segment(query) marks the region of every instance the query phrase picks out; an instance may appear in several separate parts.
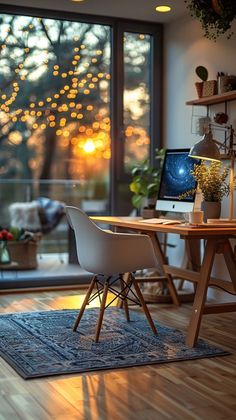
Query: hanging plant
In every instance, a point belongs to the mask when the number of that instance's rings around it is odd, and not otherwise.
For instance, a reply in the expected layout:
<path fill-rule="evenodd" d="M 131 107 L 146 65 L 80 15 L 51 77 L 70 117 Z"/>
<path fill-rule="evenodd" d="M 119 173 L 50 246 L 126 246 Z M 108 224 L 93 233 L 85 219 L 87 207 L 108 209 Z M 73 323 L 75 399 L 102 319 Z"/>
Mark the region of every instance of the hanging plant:
<path fill-rule="evenodd" d="M 233 31 L 231 30 L 231 26 L 233 22 L 236 17 L 236 0 L 185 0 L 186 5 L 189 10 L 192 17 L 199 20 L 204 31 L 204 36 L 210 39 L 216 40 L 220 36 L 226 33 L 228 39 L 233 35 Z"/>

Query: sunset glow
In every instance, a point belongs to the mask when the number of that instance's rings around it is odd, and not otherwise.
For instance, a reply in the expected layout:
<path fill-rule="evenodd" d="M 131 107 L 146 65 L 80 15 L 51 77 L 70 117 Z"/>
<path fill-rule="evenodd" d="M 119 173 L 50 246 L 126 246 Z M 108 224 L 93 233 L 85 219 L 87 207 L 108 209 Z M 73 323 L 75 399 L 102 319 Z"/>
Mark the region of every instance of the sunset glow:
<path fill-rule="evenodd" d="M 95 150 L 95 145 L 93 141 L 94 140 L 88 139 L 85 143 L 83 147 L 84 151 L 89 154 L 92 154 Z"/>

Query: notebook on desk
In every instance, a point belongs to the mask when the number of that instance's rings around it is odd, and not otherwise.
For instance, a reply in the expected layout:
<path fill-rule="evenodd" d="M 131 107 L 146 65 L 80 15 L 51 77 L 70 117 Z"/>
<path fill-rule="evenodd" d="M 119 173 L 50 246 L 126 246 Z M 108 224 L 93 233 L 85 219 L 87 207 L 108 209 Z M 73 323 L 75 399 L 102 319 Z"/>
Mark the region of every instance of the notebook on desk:
<path fill-rule="evenodd" d="M 178 224 L 182 224 L 183 222 L 184 221 L 169 219 L 153 218 L 149 219 L 146 219 L 140 220 L 140 222 L 145 223 L 156 224 L 169 225 Z"/>

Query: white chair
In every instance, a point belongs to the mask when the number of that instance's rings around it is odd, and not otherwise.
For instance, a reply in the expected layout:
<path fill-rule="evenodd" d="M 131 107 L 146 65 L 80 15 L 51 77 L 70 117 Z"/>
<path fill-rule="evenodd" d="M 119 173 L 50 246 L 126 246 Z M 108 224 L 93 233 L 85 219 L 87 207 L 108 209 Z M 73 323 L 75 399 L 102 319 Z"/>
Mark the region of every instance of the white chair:
<path fill-rule="evenodd" d="M 85 309 L 86 305 L 90 303 L 95 297 L 99 297 L 100 301 L 100 309 L 95 336 L 95 341 L 98 342 L 104 313 L 104 310 L 112 303 L 106 304 L 108 291 L 112 292 L 115 296 L 112 302 L 118 297 L 123 302 L 127 321 L 130 321 L 128 305 L 128 300 L 136 303 L 142 306 L 147 319 L 154 334 L 156 335 L 157 331 L 145 302 L 137 281 L 132 273 L 139 269 L 150 268 L 156 266 L 157 262 L 151 240 L 147 235 L 139 234 L 135 234 L 115 233 L 103 230 L 96 225 L 85 213 L 76 207 L 66 206 L 66 213 L 70 224 L 75 234 L 77 254 L 81 267 L 94 275 L 72 330 L 76 331 Z M 119 280 L 121 289 L 119 292 L 113 285 Z M 92 291 L 96 285 L 97 291 L 92 295 Z M 133 285 L 134 290 L 130 289 Z"/>

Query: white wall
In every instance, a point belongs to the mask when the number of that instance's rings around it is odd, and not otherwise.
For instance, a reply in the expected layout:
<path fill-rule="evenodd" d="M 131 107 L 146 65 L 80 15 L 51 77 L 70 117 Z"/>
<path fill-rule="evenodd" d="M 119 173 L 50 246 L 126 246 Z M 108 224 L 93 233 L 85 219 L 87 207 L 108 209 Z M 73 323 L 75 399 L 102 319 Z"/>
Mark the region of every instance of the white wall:
<path fill-rule="evenodd" d="M 231 74 L 236 74 L 236 55 L 235 51 L 236 43 L 236 33 L 229 41 L 225 38 L 220 38 L 215 42 L 204 38 L 202 30 L 198 21 L 185 17 L 185 18 L 174 22 L 165 26 L 164 37 L 164 95 L 165 99 L 164 110 L 164 136 L 165 144 L 169 147 L 180 147 L 193 144 L 196 140 L 196 136 L 191 135 L 191 123 L 192 107 L 184 105 L 186 101 L 197 97 L 194 83 L 199 80 L 195 73 L 195 69 L 197 65 L 202 65 L 206 66 L 209 72 L 209 79 L 215 79 L 218 71 L 222 71 Z M 236 102 L 228 103 L 228 113 L 231 118 L 231 122 L 236 126 Z M 212 106 L 212 111 L 225 110 L 223 105 Z"/>
<path fill-rule="evenodd" d="M 199 81 L 195 73 L 195 69 L 199 64 L 207 67 L 209 74 L 209 79 L 216 79 L 216 75 L 218 71 L 236 75 L 236 55 L 235 51 L 236 41 L 236 25 L 234 25 L 235 33 L 229 41 L 224 37 L 220 38 L 215 42 L 205 38 L 199 22 L 187 16 L 182 19 L 169 24 L 165 26 L 164 35 L 164 118 L 164 146 L 171 148 L 190 147 L 201 138 L 191 132 L 191 127 L 195 120 L 192 116 L 192 112 L 197 113 L 201 110 L 205 113 L 205 109 L 188 106 L 185 105 L 185 101 L 197 98 L 194 82 Z M 181 260 L 183 252 L 183 245 L 181 240 L 177 240 L 174 236 L 171 236 L 169 241 L 178 243 L 178 247 L 173 250 L 169 250 L 170 259 L 171 263 L 178 265 Z M 228 103 L 228 108 L 227 112 L 234 127 L 236 130 L 236 101 Z M 214 266 L 215 275 L 227 278 L 228 274 L 221 261 Z M 224 199 L 222 215 L 228 218 L 228 199 Z M 224 110 L 224 104 L 211 107 L 211 114 Z M 236 216 L 236 192 L 235 194 L 235 218 Z M 219 134 L 215 131 L 215 138 Z"/>

